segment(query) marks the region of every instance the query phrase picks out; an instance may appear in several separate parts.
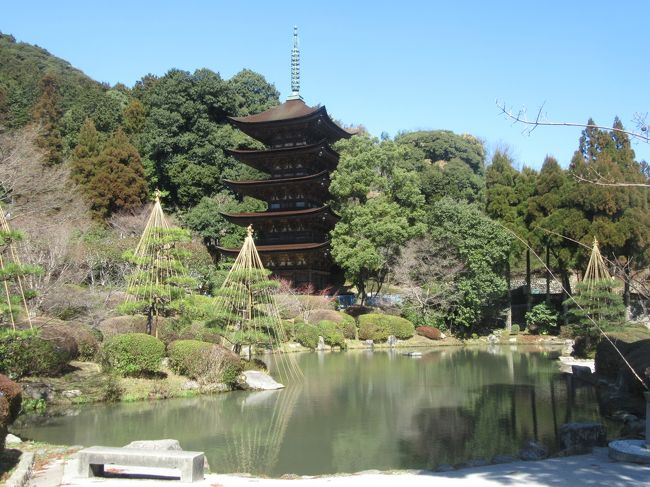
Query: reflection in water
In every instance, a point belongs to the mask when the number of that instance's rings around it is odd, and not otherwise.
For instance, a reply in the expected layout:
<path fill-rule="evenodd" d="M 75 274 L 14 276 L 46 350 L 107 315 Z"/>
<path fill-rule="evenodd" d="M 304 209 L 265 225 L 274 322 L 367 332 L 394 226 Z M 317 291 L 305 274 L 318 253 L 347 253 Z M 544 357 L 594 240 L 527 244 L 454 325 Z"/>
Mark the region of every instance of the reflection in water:
<path fill-rule="evenodd" d="M 31 438 L 54 443 L 119 446 L 136 439 L 177 438 L 185 449 L 205 451 L 212 469 L 218 472 L 247 472 L 277 476 L 286 473 L 308 474 L 348 472 L 370 469 L 432 468 L 444 463 L 455 464 L 475 458 L 489 458 L 495 455 L 516 453 L 525 441 L 537 438 L 553 450 L 557 445 L 557 430 L 562 422 L 598 420 L 595 394 L 591 388 L 572 388 L 558 371 L 553 354 L 542 350 L 523 353 L 507 346 L 496 349 L 440 349 L 425 352 L 418 360 L 391 351 L 300 354 L 297 359 L 305 377 L 300 383 L 288 383 L 285 390 L 262 392 L 237 392 L 179 400 L 84 407 L 74 416 L 51 418 L 40 424 L 34 422 L 24 425 L 18 433 Z"/>

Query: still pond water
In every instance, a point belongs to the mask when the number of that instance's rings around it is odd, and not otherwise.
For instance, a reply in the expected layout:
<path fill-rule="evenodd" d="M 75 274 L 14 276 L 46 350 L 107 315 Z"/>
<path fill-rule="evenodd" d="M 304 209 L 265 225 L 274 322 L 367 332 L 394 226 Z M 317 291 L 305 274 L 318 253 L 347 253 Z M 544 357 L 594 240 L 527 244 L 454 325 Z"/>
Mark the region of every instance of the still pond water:
<path fill-rule="evenodd" d="M 489 459 L 496 455 L 515 454 L 526 440 L 537 438 L 552 449 L 557 449 L 557 430 L 564 422 L 599 420 L 594 390 L 587 388 L 571 389 L 559 371 L 556 352 L 504 347 L 489 349 L 448 349 L 424 350 L 421 358 L 406 357 L 395 351 L 360 351 L 300 354 L 297 358 L 305 377 L 301 384 L 290 384 L 282 391 L 248 392 L 241 391 L 187 399 L 80 407 L 74 415 L 57 417 L 22 427 L 18 433 L 32 439 L 60 444 L 122 446 L 133 440 L 171 438 L 178 439 L 185 450 L 205 451 L 213 472 L 242 472 L 278 476 L 286 473 L 319 474 L 368 470 L 436 468 L 440 464 L 456 464 L 473 459 Z"/>

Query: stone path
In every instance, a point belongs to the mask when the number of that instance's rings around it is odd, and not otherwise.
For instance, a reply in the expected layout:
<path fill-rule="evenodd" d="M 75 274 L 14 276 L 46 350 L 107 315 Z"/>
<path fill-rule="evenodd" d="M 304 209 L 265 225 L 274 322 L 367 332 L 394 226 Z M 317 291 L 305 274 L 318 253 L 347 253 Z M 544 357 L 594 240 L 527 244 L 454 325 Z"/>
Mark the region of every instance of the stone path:
<path fill-rule="evenodd" d="M 443 487 L 572 487 L 576 486 L 611 487 L 648 487 L 650 483 L 650 466 L 611 461 L 607 456 L 607 448 L 596 448 L 592 454 L 530 462 L 518 462 L 458 470 L 442 473 L 412 471 L 395 473 L 365 472 L 353 475 L 301 478 L 289 480 L 256 478 L 243 476 L 210 474 L 204 481 L 188 484 L 166 480 L 122 479 L 83 479 L 75 477 L 76 460 L 67 461 L 63 472 L 56 466 L 30 484 L 36 487 L 70 486 L 75 487 L 87 486 L 118 487 L 192 485 L 198 487 L 242 487 L 249 486 L 272 487 L 300 487 L 304 486 L 353 487 L 371 485 L 375 487 L 392 487 L 397 485 Z"/>

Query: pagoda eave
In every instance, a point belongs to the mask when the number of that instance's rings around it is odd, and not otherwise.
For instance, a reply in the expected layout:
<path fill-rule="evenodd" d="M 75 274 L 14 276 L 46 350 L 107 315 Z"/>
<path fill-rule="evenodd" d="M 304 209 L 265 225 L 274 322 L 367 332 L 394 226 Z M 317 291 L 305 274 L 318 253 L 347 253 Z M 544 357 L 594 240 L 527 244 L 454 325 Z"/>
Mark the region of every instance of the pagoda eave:
<path fill-rule="evenodd" d="M 313 243 L 286 244 L 270 245 L 265 245 L 255 246 L 259 254 L 264 254 L 288 252 L 311 252 L 327 248 L 331 242 L 326 241 L 325 242 Z M 241 249 L 239 248 L 228 248 L 217 246 L 217 249 L 223 254 L 234 256 L 238 255 Z"/>

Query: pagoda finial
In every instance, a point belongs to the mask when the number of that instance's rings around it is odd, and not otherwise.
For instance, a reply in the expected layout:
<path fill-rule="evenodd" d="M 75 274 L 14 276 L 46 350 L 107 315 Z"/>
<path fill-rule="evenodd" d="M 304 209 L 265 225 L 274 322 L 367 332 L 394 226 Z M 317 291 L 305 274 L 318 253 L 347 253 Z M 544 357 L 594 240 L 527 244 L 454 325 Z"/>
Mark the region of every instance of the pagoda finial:
<path fill-rule="evenodd" d="M 160 202 L 160 199 L 162 195 L 162 192 L 157 188 L 154 192 L 155 202 Z"/>
<path fill-rule="evenodd" d="M 247 235 L 248 237 L 252 237 L 254 232 L 252 223 L 251 225 L 250 223 L 247 228 Z"/>
<path fill-rule="evenodd" d="M 291 88 L 292 92 L 288 99 L 291 100 L 302 99 L 299 92 L 300 90 L 300 56 L 298 38 L 298 30 L 297 26 L 294 26 L 293 37 L 293 47 L 291 53 Z"/>

